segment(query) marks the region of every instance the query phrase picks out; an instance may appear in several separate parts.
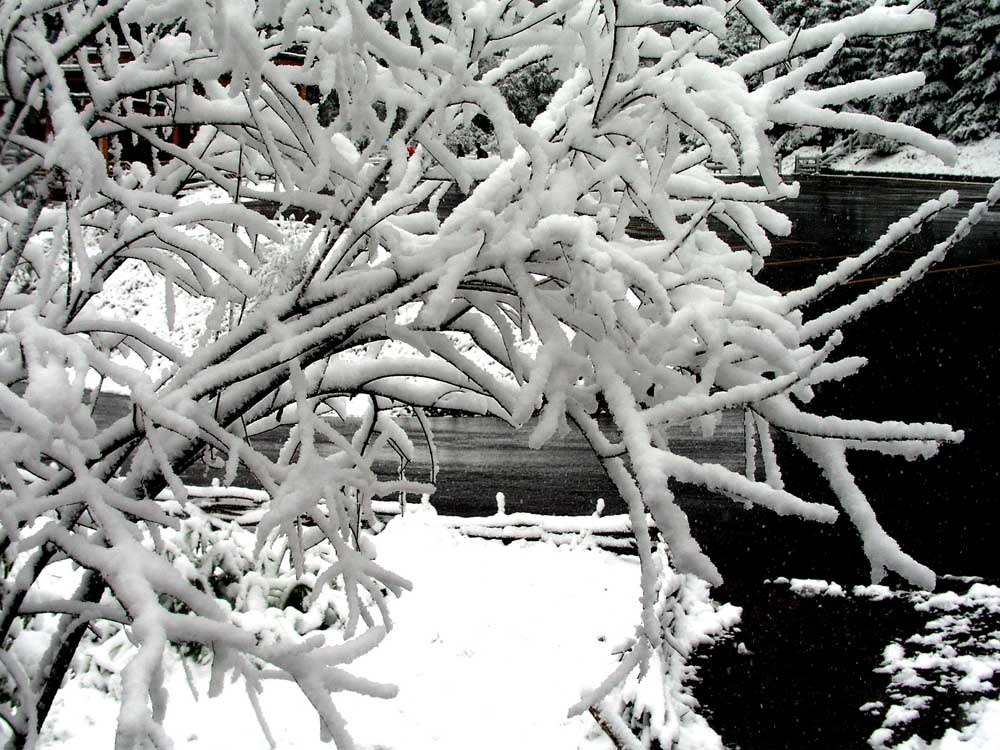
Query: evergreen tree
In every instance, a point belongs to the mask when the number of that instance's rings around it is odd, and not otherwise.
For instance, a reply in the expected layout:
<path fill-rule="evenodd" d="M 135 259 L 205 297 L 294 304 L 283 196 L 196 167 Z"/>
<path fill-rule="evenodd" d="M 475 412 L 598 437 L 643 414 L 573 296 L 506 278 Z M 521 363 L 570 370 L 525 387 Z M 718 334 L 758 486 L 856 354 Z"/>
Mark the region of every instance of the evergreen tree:
<path fill-rule="evenodd" d="M 1000 45 L 996 42 L 1000 29 L 1000 0 L 927 0 L 922 6 L 936 14 L 936 27 L 930 33 L 904 34 L 890 38 L 858 37 L 845 44 L 831 65 L 813 82 L 817 85 L 837 85 L 863 79 L 919 70 L 927 77 L 927 84 L 918 91 L 874 101 L 855 102 L 852 106 L 889 119 L 897 120 L 954 140 L 979 139 L 994 133 L 1000 120 Z M 871 4 L 871 0 L 848 0 L 841 2 L 794 0 L 778 0 L 773 9 L 773 18 L 793 39 L 798 28 L 806 28 L 862 11 Z"/>
<path fill-rule="evenodd" d="M 959 43 L 957 55 L 961 62 L 957 75 L 957 89 L 953 94 L 949 103 L 946 123 L 948 135 L 957 140 L 980 139 L 997 132 L 1000 121 L 1000 27 L 1000 0 L 969 0 L 963 7 L 963 22 L 956 31 L 956 38 Z"/>
<path fill-rule="evenodd" d="M 528 66 L 499 82 L 498 88 L 517 120 L 522 123 L 531 124 L 540 113 L 544 111 L 560 83 L 553 77 L 552 72 L 542 61 Z"/>
<path fill-rule="evenodd" d="M 937 15 L 937 24 L 928 35 L 902 35 L 891 42 L 892 50 L 886 73 L 893 74 L 915 69 L 924 73 L 928 79 L 926 85 L 918 91 L 890 100 L 884 114 L 938 135 L 948 135 L 948 106 L 958 87 L 958 74 L 968 61 L 961 55 L 963 26 L 967 19 L 963 3 L 946 0 L 933 0 L 926 5 Z"/>

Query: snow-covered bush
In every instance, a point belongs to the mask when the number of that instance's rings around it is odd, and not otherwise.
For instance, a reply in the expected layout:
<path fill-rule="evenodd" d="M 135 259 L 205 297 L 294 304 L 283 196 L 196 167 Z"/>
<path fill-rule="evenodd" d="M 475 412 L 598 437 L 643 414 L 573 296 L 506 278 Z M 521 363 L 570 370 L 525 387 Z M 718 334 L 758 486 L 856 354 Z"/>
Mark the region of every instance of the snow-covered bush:
<path fill-rule="evenodd" d="M 60 4 L 7 2 L 0 7 L 5 105 L 0 119 L 2 256 L 0 263 L 0 407 L 6 420 L 0 447 L 4 644 L 25 617 L 60 615 L 43 659 L 29 672 L 13 652 L 1 652 L 14 694 L 0 712 L 18 746 L 31 745 L 90 622 L 123 624 L 132 650 L 123 674 L 118 747 L 165 746 L 162 660 L 168 642 L 198 644 L 212 652 L 212 692 L 239 675 L 253 694 L 262 679 L 293 679 L 316 707 L 324 737 L 352 746 L 330 693 L 347 689 L 385 698 L 395 690 L 346 672 L 341 666 L 378 645 L 391 622 L 387 593 L 400 594 L 409 583 L 375 561 L 373 497 L 433 490 L 404 474 L 415 446 L 390 415 L 396 405 L 492 414 L 517 427 L 538 416 L 528 441 L 536 449 L 573 424 L 585 434 L 629 507 L 642 565 L 643 616 L 622 666 L 576 708 L 599 707 L 631 670 L 674 684 L 670 607 L 661 606 L 675 572 L 718 583 L 721 575 L 696 542 L 669 488 L 670 480 L 701 485 L 733 500 L 820 522 L 833 521 L 839 510 L 784 490 L 772 438 L 781 431 L 819 467 L 860 535 L 876 580 L 888 569 L 929 588 L 934 577 L 885 534 L 848 470 L 848 450 L 924 456 L 962 435 L 944 425 L 864 422 L 808 413 L 813 385 L 851 375 L 863 361 L 835 358 L 841 324 L 899 293 L 960 239 L 967 223 L 904 274 L 837 310 L 816 316 L 808 307 L 958 199 L 949 193 L 893 226 L 872 248 L 797 292 L 782 296 L 753 277 L 790 222 L 767 203 L 797 195 L 777 171 L 769 132 L 776 125 L 810 125 L 887 135 L 950 159 L 950 145 L 845 108 L 856 97 L 904 93 L 920 85 L 918 74 L 816 90 L 805 86 L 851 38 L 928 29 L 934 18 L 916 7 L 877 5 L 856 16 L 786 35 L 755 0 L 662 3 L 649 0 L 453 0 L 429 18 L 413 0 L 394 2 L 381 22 L 360 1 L 71 0 Z M 169 530 L 182 529 L 186 494 L 178 474 L 209 448 L 224 456 L 230 481 L 242 464 L 271 498 L 259 510 L 254 556 L 278 548 L 299 579 L 313 574 L 312 598 L 335 582 L 347 605 L 339 627 L 312 635 L 262 638 L 224 595 L 171 563 Z M 102 288 L 135 260 L 163 279 L 166 321 L 172 326 L 177 293 L 203 298 L 211 307 L 202 344 L 189 355 L 134 321 L 101 315 Z M 710 434 L 726 408 L 745 412 L 748 462 L 745 476 L 671 452 L 665 429 L 683 423 Z M 505 78 L 544 61 L 559 88 L 530 125 L 519 122 L 498 90 Z M 717 47 L 732 13 L 742 13 L 766 44 L 722 65 Z M 90 385 L 110 381 L 129 393 L 131 411 L 109 426 L 93 421 Z M 453 134 L 481 115 L 497 136 L 496 154 L 459 156 L 447 147 Z M 42 574 L 67 558 L 85 570 L 72 597 L 47 595 Z M 255 451 L 253 436 L 283 421 L 295 422 L 287 446 L 276 459 Z M 346 396 L 362 397 L 368 408 L 359 428 L 331 421 Z M 642 741 L 669 746 L 677 723 L 647 717 Z M 308 234 L 290 236 L 262 205 L 307 219 Z M 376 475 L 371 458 L 386 446 L 400 454 L 399 473 Z M 625 232 L 633 216 L 650 221 L 663 239 L 633 239 Z M 336 102 L 323 119 L 303 95 L 312 87 Z M 669 548 L 669 567 L 654 553 L 646 513 Z M 189 187 L 209 183 L 224 200 L 185 200 Z M 620 434 L 602 434 L 596 414 L 611 414 Z M 711 159 L 740 177 L 723 181 L 704 165 Z M 155 355 L 172 364 L 163 377 L 146 370 Z M 460 196 L 450 213 L 437 211 L 448 190 Z M 739 234 L 746 247 L 731 248 L 720 229 Z"/>

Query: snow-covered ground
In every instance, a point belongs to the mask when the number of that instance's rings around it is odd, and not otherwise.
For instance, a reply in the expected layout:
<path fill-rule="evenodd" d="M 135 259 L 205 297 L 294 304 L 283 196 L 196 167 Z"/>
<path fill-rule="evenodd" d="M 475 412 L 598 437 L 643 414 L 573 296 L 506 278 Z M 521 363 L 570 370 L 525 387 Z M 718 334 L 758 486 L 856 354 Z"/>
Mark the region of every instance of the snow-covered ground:
<path fill-rule="evenodd" d="M 877 155 L 871 147 L 857 150 L 833 159 L 829 164 L 829 168 L 838 171 L 861 173 L 877 173 L 936 176 L 947 176 L 993 178 L 1000 178 L 1000 134 L 996 134 L 980 141 L 956 144 L 958 154 L 954 165 L 946 165 L 937 157 L 927 154 L 912 146 L 903 146 L 897 153 L 886 156 Z M 782 169 L 786 175 L 794 171 L 794 154 L 783 158 Z M 815 147 L 803 147 L 795 152 L 800 156 L 820 156 L 820 150 Z"/>
<path fill-rule="evenodd" d="M 519 542 L 510 544 L 470 538 L 434 522 L 433 511 L 417 511 L 392 520 L 378 539 L 379 563 L 405 572 L 415 586 L 392 605 L 394 628 L 380 647 L 351 664 L 351 672 L 399 686 L 398 697 L 385 701 L 354 694 L 339 694 L 335 700 L 361 750 L 546 749 L 610 750 L 613 746 L 588 714 L 567 719 L 567 708 L 618 664 L 612 647 L 632 633 L 639 611 L 638 560 L 585 547 Z M 773 582 L 803 596 L 905 599 L 932 617 L 923 631 L 885 646 L 882 668 L 887 683 L 886 700 L 857 708 L 884 716 L 883 725 L 868 741 L 875 750 L 995 750 L 1000 738 L 1000 704 L 993 678 L 1000 672 L 1000 588 L 974 581 L 949 583 L 962 593 L 898 592 L 881 585 L 846 588 L 827 581 L 779 578 Z M 208 666 L 187 667 L 175 655 L 169 659 L 166 682 L 171 697 L 165 725 L 179 750 L 224 747 L 265 750 L 270 747 L 240 684 L 231 685 L 217 698 L 207 698 Z M 117 713 L 118 677 L 76 674 L 60 693 L 39 745 L 45 750 L 112 746 Z M 318 747 L 318 724 L 311 707 L 291 684 L 268 682 L 260 701 L 275 746 L 287 750 Z M 959 698 L 964 716 L 941 737 L 926 739 L 907 731 L 907 724 L 929 710 L 941 696 Z M 705 605 L 698 623 L 709 633 L 734 624 L 739 611 L 726 604 L 717 610 Z M 721 748 L 719 738 L 703 727 L 705 748 Z M 30 630 L 16 644 L 23 651 L 31 650 Z M 113 670 L 117 661 L 106 654 L 101 663 Z"/>
<path fill-rule="evenodd" d="M 639 611 L 638 560 L 592 549 L 539 543 L 503 543 L 465 537 L 434 522 L 432 512 L 424 511 L 394 519 L 377 539 L 380 564 L 405 573 L 415 586 L 391 606 L 395 626 L 381 646 L 350 665 L 350 672 L 400 686 L 397 698 L 385 701 L 348 693 L 334 697 L 361 749 L 406 750 L 600 749 L 613 747 L 588 713 L 568 719 L 567 709 L 618 665 L 612 647 L 632 634 Z M 179 659 L 172 657 L 167 682 L 171 697 L 165 726 L 179 749 L 233 747 L 264 750 L 268 745 L 240 685 L 230 685 L 219 698 L 196 700 Z M 117 713 L 116 678 L 111 678 L 109 692 L 93 685 L 86 675 L 78 675 L 62 690 L 40 741 L 44 749 L 111 747 Z M 277 747 L 290 750 L 319 747 L 318 723 L 310 706 L 289 683 L 268 683 L 260 701 Z M 207 683 L 207 667 L 194 667 L 192 684 L 203 693 Z M 719 622 L 733 620 L 739 611 L 727 606 L 719 612 Z"/>

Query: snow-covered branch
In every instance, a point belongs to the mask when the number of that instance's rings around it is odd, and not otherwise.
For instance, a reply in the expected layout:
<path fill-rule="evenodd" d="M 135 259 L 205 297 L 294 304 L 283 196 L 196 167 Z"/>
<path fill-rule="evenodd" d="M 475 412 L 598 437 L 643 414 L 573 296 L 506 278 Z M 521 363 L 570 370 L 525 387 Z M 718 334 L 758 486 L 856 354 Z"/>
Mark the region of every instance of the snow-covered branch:
<path fill-rule="evenodd" d="M 405 474 L 419 448 L 392 417 L 396 410 L 434 408 L 498 416 L 517 428 L 534 419 L 529 444 L 536 449 L 573 424 L 581 429 L 627 504 L 642 568 L 643 614 L 623 667 L 577 708 L 606 715 L 614 688 L 632 673 L 659 675 L 671 696 L 684 656 L 673 635 L 686 613 L 678 591 L 722 576 L 695 540 L 671 487 L 682 482 L 808 520 L 831 522 L 839 511 L 786 491 L 772 433 L 783 432 L 815 462 L 860 534 L 875 576 L 892 569 L 925 586 L 932 575 L 889 540 L 848 470 L 849 450 L 925 456 L 962 435 L 948 426 L 839 419 L 807 412 L 812 386 L 851 375 L 862 362 L 836 357 L 840 325 L 899 292 L 942 256 L 997 199 L 997 188 L 950 237 L 898 278 L 836 311 L 810 319 L 803 312 L 955 200 L 949 193 L 893 226 L 869 251 L 785 297 L 754 278 L 789 221 L 768 203 L 798 195 L 777 170 L 772 127 L 787 122 L 883 133 L 947 156 L 950 147 L 917 131 L 846 110 L 853 99 L 901 93 L 919 82 L 905 75 L 822 89 L 812 82 L 849 39 L 927 29 L 931 14 L 880 4 L 860 14 L 787 36 L 757 2 L 660 3 L 493 0 L 439 10 L 404 0 L 378 20 L 361 0 L 306 0 L 295 4 L 71 0 L 60 5 L 6 3 L 0 12 L 6 103 L 0 122 L 0 405 L 4 418 L 0 443 L 0 544 L 5 572 L 0 638 L 16 639 L 19 618 L 61 614 L 64 640 L 53 644 L 52 663 L 65 670 L 91 619 L 125 628 L 135 649 L 125 673 L 119 742 L 163 744 L 162 658 L 168 643 L 193 643 L 213 653 L 213 691 L 234 675 L 254 694 L 263 678 L 296 680 L 340 748 L 352 743 L 329 693 L 342 689 L 387 698 L 393 690 L 348 674 L 339 667 L 376 646 L 392 623 L 389 597 L 409 588 L 406 579 L 376 562 L 377 498 L 434 492 Z M 210 449 L 231 484 L 241 466 L 260 483 L 255 548 L 244 549 L 188 501 L 181 474 Z M 665 428 L 685 425 L 711 435 L 725 409 L 745 413 L 747 472 L 740 474 L 672 452 Z M 3 665 L 14 687 L 2 715 L 22 747 L 34 742 L 63 673 L 25 677 L 13 656 Z M 520 69 L 545 62 L 556 91 L 532 122 L 519 122 L 497 85 Z M 165 322 L 115 307 L 109 289 L 144 275 L 158 279 Z M 728 15 L 739 11 L 767 40 L 762 48 L 725 65 L 713 54 Z M 45 592 L 46 570 L 67 558 L 91 573 L 76 598 Z M 107 425 L 94 420 L 92 388 L 110 382 L 128 394 L 130 413 Z M 308 627 L 282 621 L 274 591 L 309 580 Z M 665 716 L 647 724 L 639 746 L 673 741 L 685 721 Z M 473 121 L 493 134 L 492 153 L 466 154 L 458 134 Z M 278 456 L 260 452 L 253 437 L 280 424 L 291 428 Z M 200 306 L 195 335 L 179 336 L 181 306 Z M 363 405 L 359 422 L 340 418 L 348 397 Z M 385 475 L 375 468 L 379 453 L 395 455 L 398 469 Z M 641 240 L 628 234 L 633 218 L 653 227 Z M 610 412 L 618 434 L 604 435 L 596 418 Z M 723 180 L 705 164 L 722 163 L 739 177 Z M 216 575 L 232 576 L 234 587 L 218 589 Z M 758 447 L 765 477 L 755 477 Z"/>

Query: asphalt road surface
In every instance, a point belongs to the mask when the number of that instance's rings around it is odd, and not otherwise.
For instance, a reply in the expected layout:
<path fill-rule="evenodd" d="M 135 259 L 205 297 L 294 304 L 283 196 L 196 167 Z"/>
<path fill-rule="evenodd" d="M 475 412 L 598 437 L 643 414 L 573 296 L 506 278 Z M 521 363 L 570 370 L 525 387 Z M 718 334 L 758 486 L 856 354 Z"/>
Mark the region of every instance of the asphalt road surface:
<path fill-rule="evenodd" d="M 870 454 L 852 453 L 851 466 L 884 524 L 905 549 L 940 573 L 979 575 L 994 583 L 1000 578 L 998 488 L 997 430 L 1000 414 L 996 379 L 1000 364 L 997 297 L 1000 286 L 1000 216 L 995 212 L 941 263 L 901 297 L 846 326 L 843 353 L 867 356 L 870 365 L 844 383 L 825 386 L 812 406 L 821 412 L 861 418 L 946 422 L 966 431 L 966 439 L 930 460 L 912 462 Z M 883 700 L 888 677 L 874 673 L 885 645 L 919 631 L 923 623 L 910 606 L 825 597 L 803 600 L 762 580 L 779 575 L 823 578 L 847 584 L 866 581 L 869 572 L 856 535 L 844 521 L 829 527 L 799 523 L 754 511 L 738 520 L 710 516 L 696 506 L 687 509 L 709 552 L 720 559 L 727 582 L 718 597 L 744 607 L 739 640 L 747 646 L 743 656 L 727 643 L 707 654 L 695 692 L 728 745 L 749 750 L 849 750 L 863 747 L 880 719 L 857 710 L 866 701 Z M 801 200 L 782 206 L 796 222 L 791 238 L 779 241 L 760 277 L 779 290 L 797 289 L 844 257 L 865 249 L 891 221 L 948 187 L 960 190 L 963 208 L 985 196 L 985 185 L 817 177 L 804 180 Z M 908 265 L 917 250 L 943 239 L 963 212 L 948 211 L 903 247 L 826 301 L 828 307 L 844 302 Z M 814 472 L 786 446 L 784 476 L 792 490 L 814 498 L 828 496 Z M 913 730 L 942 732 L 955 718 L 930 710 Z"/>

